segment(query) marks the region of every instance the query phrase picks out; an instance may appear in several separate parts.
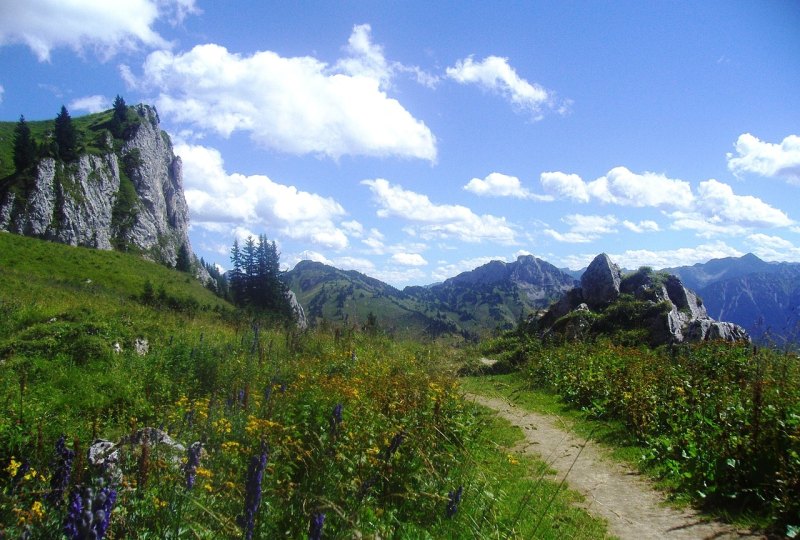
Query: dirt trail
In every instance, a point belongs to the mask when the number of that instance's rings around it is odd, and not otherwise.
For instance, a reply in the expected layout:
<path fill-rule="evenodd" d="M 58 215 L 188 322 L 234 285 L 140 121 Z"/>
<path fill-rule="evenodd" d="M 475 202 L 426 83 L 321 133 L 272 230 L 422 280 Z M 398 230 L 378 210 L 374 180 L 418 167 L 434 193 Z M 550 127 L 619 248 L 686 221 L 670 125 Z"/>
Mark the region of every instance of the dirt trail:
<path fill-rule="evenodd" d="M 522 452 L 539 454 L 557 473 L 558 482 L 568 473 L 567 485 L 587 497 L 584 506 L 590 513 L 605 518 L 609 524 L 609 532 L 623 540 L 666 539 L 745 539 L 766 538 L 747 531 L 741 531 L 719 522 L 707 521 L 691 510 L 679 510 L 666 506 L 664 496 L 656 490 L 637 472 L 610 459 L 606 450 L 595 443 L 576 436 L 559 424 L 558 418 L 526 411 L 501 398 L 491 398 L 467 393 L 467 398 L 494 410 L 501 416 L 524 431 L 526 439 L 519 447 Z"/>

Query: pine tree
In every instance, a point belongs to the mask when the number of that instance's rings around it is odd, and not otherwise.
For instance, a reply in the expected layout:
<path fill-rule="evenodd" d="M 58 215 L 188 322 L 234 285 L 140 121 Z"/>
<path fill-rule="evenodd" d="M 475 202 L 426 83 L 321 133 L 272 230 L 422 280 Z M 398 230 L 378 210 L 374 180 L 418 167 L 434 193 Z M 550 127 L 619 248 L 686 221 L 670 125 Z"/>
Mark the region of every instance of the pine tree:
<path fill-rule="evenodd" d="M 177 256 L 176 265 L 176 269 L 180 271 L 190 273 L 192 269 L 191 258 L 186 244 L 182 244 L 178 252 Z"/>
<path fill-rule="evenodd" d="M 15 128 L 13 146 L 13 159 L 16 171 L 21 172 L 34 164 L 36 155 L 36 144 L 31 134 L 30 128 L 24 118 L 24 116 L 21 116 Z"/>
<path fill-rule="evenodd" d="M 235 239 L 231 251 L 231 258 L 232 268 L 229 274 L 229 287 L 235 304 L 242 305 L 245 303 L 244 290 L 244 278 L 242 270 L 242 256 L 239 244 L 238 239 Z"/>
<path fill-rule="evenodd" d="M 77 133 L 72 122 L 72 120 L 65 106 L 62 105 L 61 110 L 55 120 L 55 141 L 57 145 L 58 153 L 58 157 L 64 161 L 71 161 L 77 158 Z"/>
<path fill-rule="evenodd" d="M 121 123 L 125 122 L 127 115 L 127 106 L 124 99 L 119 95 L 117 95 L 113 103 L 114 115 L 114 119 L 118 120 Z"/>

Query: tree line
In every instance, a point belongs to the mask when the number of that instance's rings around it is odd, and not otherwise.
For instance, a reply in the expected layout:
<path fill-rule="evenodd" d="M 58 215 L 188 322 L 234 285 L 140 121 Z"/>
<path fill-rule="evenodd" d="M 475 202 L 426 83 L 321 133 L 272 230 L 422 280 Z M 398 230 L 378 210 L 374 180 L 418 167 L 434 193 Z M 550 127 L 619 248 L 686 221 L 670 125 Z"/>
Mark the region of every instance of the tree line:
<path fill-rule="evenodd" d="M 233 244 L 230 257 L 232 268 L 227 275 L 228 285 L 233 302 L 238 306 L 250 308 L 256 311 L 273 313 L 279 317 L 288 319 L 292 317 L 292 309 L 288 299 L 288 288 L 282 280 L 279 266 L 280 256 L 275 242 L 267 239 L 266 235 L 259 235 L 257 239 L 249 235 L 242 246 L 237 239 Z"/>
<path fill-rule="evenodd" d="M 46 141 L 37 143 L 23 114 L 15 126 L 13 144 L 13 160 L 16 172 L 21 173 L 34 165 L 39 157 L 53 157 L 65 162 L 73 161 L 78 158 L 80 151 L 79 134 L 66 107 L 62 105 L 61 109 L 55 119 L 52 137 L 48 137 Z M 117 94 L 113 104 L 113 114 L 109 127 L 114 137 L 121 137 L 128 119 L 128 108 L 123 98 Z"/>

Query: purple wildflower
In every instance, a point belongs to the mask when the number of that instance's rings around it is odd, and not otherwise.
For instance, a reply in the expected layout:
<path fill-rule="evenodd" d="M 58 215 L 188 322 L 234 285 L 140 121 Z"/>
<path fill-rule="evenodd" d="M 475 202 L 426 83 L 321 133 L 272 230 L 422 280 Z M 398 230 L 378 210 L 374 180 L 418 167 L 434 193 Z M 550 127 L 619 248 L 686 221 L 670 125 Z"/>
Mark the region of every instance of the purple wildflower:
<path fill-rule="evenodd" d="M 90 487 L 76 488 L 72 491 L 66 517 L 64 523 L 63 531 L 69 540 L 102 540 L 107 532 L 113 507 L 116 501 L 116 490 L 108 487 L 102 487 L 102 480 L 101 487 L 96 491 Z"/>
<path fill-rule="evenodd" d="M 392 440 L 389 447 L 387 447 L 385 453 L 384 458 L 387 462 L 392 456 L 399 448 L 405 438 L 405 431 L 401 431 L 401 432 L 395 435 Z"/>
<path fill-rule="evenodd" d="M 330 419 L 329 418 L 331 435 L 335 436 L 339 425 L 343 421 L 342 413 L 343 409 L 343 405 L 339 402 L 333 409 Z"/>
<path fill-rule="evenodd" d="M 199 464 L 200 454 L 202 447 L 202 443 L 196 442 L 189 446 L 187 451 L 188 457 L 187 462 L 184 468 L 185 473 L 186 485 L 187 490 L 191 490 L 194 485 L 196 477 L 196 471 Z"/>
<path fill-rule="evenodd" d="M 309 536 L 309 540 L 321 540 L 322 536 L 322 531 L 325 519 L 325 513 L 319 512 L 313 514 L 310 523 Z"/>
<path fill-rule="evenodd" d="M 461 500 L 463 492 L 463 486 L 459 486 L 456 491 L 450 491 L 448 495 L 448 503 L 446 511 L 446 517 L 451 518 L 455 515 L 458 509 L 458 506 Z"/>
<path fill-rule="evenodd" d="M 55 448 L 55 469 L 51 481 L 51 489 L 47 496 L 47 500 L 58 507 L 62 502 L 65 490 L 68 486 L 71 473 L 72 462 L 75 455 L 74 451 L 67 448 L 65 441 L 65 435 L 62 434 L 56 443 Z"/>
<path fill-rule="evenodd" d="M 268 450 L 266 446 L 262 444 L 262 450 L 260 456 L 252 456 L 247 475 L 244 512 L 241 517 L 240 524 L 244 530 L 244 536 L 245 540 L 252 540 L 256 515 L 260 506 L 263 474 L 268 458 Z"/>

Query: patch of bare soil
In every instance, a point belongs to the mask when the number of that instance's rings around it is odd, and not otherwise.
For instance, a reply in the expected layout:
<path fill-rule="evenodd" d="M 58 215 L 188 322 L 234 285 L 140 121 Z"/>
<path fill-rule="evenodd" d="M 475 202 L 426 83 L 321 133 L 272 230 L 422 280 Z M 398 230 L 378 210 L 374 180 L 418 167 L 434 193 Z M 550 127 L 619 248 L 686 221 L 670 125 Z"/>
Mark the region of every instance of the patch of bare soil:
<path fill-rule="evenodd" d="M 523 410 L 503 399 L 468 394 L 467 398 L 491 409 L 524 431 L 526 440 L 520 446 L 519 451 L 538 454 L 557 472 L 557 483 L 565 477 L 570 488 L 583 494 L 586 499 L 582 505 L 588 512 L 606 519 L 609 524 L 609 532 L 623 540 L 665 539 L 752 539 L 765 537 L 721 523 L 707 520 L 692 510 L 676 509 L 667 505 L 664 495 L 653 487 L 640 473 L 611 459 L 607 450 L 596 443 L 582 439 L 559 425 L 559 418 Z"/>

